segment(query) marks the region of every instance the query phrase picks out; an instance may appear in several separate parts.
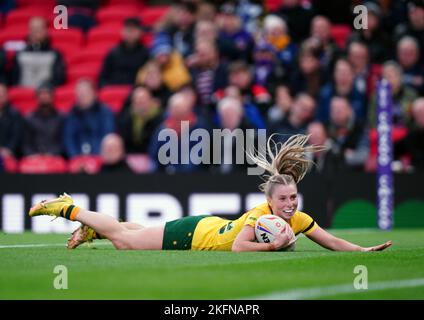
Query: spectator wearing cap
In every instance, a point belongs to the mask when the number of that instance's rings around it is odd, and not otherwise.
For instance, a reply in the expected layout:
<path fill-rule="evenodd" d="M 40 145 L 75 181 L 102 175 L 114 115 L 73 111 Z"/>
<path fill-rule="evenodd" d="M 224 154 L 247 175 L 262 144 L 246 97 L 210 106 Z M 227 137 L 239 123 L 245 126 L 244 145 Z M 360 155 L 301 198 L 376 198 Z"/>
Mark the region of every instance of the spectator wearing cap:
<path fill-rule="evenodd" d="M 55 86 L 63 85 L 65 78 L 65 65 L 61 54 L 56 50 L 51 47 L 48 36 L 47 21 L 41 17 L 32 17 L 29 22 L 29 31 L 25 49 L 17 53 L 14 58 L 12 72 L 12 85 L 36 88 L 46 81 L 51 83 Z"/>
<path fill-rule="evenodd" d="M 81 79 L 76 84 L 75 89 L 76 103 L 70 113 L 66 118 L 64 126 L 64 145 L 66 154 L 69 158 L 80 155 L 88 154 L 99 155 L 101 142 L 105 135 L 114 132 L 115 128 L 115 120 L 112 111 L 98 100 L 96 94 L 96 89 L 92 81 L 85 79 Z"/>
<path fill-rule="evenodd" d="M 34 112 L 25 118 L 24 135 L 22 150 L 24 156 L 39 154 L 60 155 L 64 153 L 62 141 L 64 117 L 55 109 L 54 102 L 54 90 L 52 86 L 48 84 L 43 84 L 36 90 L 38 107 Z"/>
<path fill-rule="evenodd" d="M 18 111 L 11 105 L 8 96 L 7 86 L 0 82 L 0 157 L 5 158 L 9 156 L 18 156 L 20 152 L 19 147 L 21 143 L 22 135 L 22 118 Z"/>
<path fill-rule="evenodd" d="M 367 28 L 356 30 L 350 35 L 347 42 L 348 44 L 353 41 L 360 41 L 366 44 L 369 49 L 371 63 L 375 63 L 380 64 L 389 59 L 392 59 L 394 55 L 394 48 L 393 43 L 388 33 L 383 28 L 382 20 L 383 16 L 382 10 L 378 4 L 373 2 L 367 2 L 363 5 L 367 8 L 367 18 L 368 24 Z"/>
<path fill-rule="evenodd" d="M 424 0 L 410 0 L 407 4 L 408 22 L 398 25 L 395 29 L 395 34 L 397 40 L 407 35 L 415 38 L 420 47 L 420 64 L 424 65 Z"/>
<path fill-rule="evenodd" d="M 110 50 L 105 59 L 99 77 L 99 83 L 100 87 L 111 85 L 130 85 L 134 84 L 138 70 L 149 60 L 149 51 L 141 42 L 141 38 L 144 28 L 139 19 L 134 17 L 135 18 L 127 18 L 124 22 L 122 30 L 122 41 L 116 46 Z"/>
<path fill-rule="evenodd" d="M 197 4 L 190 1 L 175 1 L 171 8 L 170 18 L 168 24 L 164 25 L 159 31 L 168 35 L 171 42 L 171 46 L 177 50 L 184 58 L 193 53 L 194 47 L 194 33 L 197 11 Z"/>
<path fill-rule="evenodd" d="M 191 82 L 191 77 L 189 72 L 185 65 L 181 54 L 173 48 L 169 36 L 164 33 L 158 33 L 154 39 L 150 51 L 151 56 L 156 63 L 160 68 L 161 78 L 165 86 L 172 92 L 174 92 Z M 142 83 L 146 73 L 146 69 L 142 68 L 137 75 L 137 83 Z"/>
<path fill-rule="evenodd" d="M 414 37 L 408 36 L 403 36 L 399 41 L 397 45 L 397 60 L 402 68 L 403 70 L 403 75 L 402 82 L 406 85 L 416 90 L 419 94 L 424 95 L 424 66 L 419 63 L 420 49 L 419 45 Z"/>
<path fill-rule="evenodd" d="M 250 63 L 254 45 L 254 41 L 252 37 L 248 32 L 244 30 L 240 18 L 237 14 L 235 5 L 231 3 L 225 3 L 220 8 L 220 12 L 218 20 L 218 24 L 220 27 L 218 38 L 220 53 L 221 58 L 226 61 L 243 60 Z"/>

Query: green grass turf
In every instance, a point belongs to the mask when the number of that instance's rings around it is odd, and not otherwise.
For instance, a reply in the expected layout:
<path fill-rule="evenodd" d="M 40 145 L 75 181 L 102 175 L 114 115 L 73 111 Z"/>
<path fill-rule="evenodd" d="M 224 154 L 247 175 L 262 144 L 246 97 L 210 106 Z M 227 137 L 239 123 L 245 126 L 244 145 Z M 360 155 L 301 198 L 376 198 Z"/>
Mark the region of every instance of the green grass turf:
<path fill-rule="evenodd" d="M 352 252 L 334 252 L 323 249 L 305 237 L 300 237 L 295 252 L 240 253 L 224 252 L 166 251 L 117 251 L 105 240 L 70 251 L 63 248 L 68 236 L 54 234 L 38 235 L 30 233 L 20 234 L 0 234 L 0 294 L 0 299 L 245 299 L 282 291 L 305 290 L 309 288 L 322 289 L 337 285 L 352 285 L 356 276 L 353 272 L 355 265 L 365 265 L 368 270 L 369 289 L 376 282 L 395 282 L 408 279 L 424 279 L 424 229 L 405 229 L 386 232 L 371 230 L 332 230 L 333 234 L 364 246 L 369 246 L 393 239 L 393 246 L 385 251 L 368 253 Z M 313 297 L 315 299 L 424 299 L 424 285 L 415 287 L 386 289 L 377 291 L 367 290 Z M 68 290 L 55 290 L 52 283 L 57 275 L 53 271 L 56 265 L 65 265 L 68 270 Z M 6 245 L 22 245 L 26 244 L 53 244 L 48 247 L 1 248 Z"/>

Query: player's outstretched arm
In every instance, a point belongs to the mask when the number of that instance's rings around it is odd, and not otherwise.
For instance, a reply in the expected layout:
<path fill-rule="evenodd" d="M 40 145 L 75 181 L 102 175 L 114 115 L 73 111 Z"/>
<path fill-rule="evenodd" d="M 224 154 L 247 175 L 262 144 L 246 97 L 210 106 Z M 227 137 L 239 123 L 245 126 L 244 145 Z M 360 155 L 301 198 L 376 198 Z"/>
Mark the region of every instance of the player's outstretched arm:
<path fill-rule="evenodd" d="M 393 242 L 389 241 L 383 244 L 371 247 L 362 247 L 355 244 L 349 242 L 343 239 L 335 237 L 335 236 L 329 233 L 320 227 L 317 228 L 306 236 L 326 249 L 337 251 L 360 251 L 364 252 L 373 251 L 380 251 L 385 249 L 390 246 Z"/>

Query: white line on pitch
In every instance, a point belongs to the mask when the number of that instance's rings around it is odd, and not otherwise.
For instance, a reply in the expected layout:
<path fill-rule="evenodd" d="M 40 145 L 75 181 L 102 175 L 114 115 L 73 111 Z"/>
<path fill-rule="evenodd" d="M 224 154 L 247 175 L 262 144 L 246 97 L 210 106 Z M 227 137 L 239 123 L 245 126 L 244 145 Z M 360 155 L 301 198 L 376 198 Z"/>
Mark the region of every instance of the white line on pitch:
<path fill-rule="evenodd" d="M 13 245 L 0 245 L 0 249 L 19 248 L 26 248 L 45 247 L 66 247 L 66 244 L 62 243 L 61 244 L 57 243 L 55 244 L 31 244 Z M 111 243 L 104 242 L 100 242 L 95 244 L 92 246 L 103 245 L 111 245 Z"/>
<path fill-rule="evenodd" d="M 367 290 L 361 290 L 355 289 L 352 284 L 337 285 L 324 287 L 315 287 L 275 292 L 254 297 L 242 298 L 243 300 L 247 299 L 262 300 L 295 300 L 310 299 L 322 297 L 331 296 L 347 293 L 357 293 L 382 290 L 391 289 L 397 289 L 424 286 L 424 278 L 417 278 L 419 279 L 398 280 L 369 283 Z"/>

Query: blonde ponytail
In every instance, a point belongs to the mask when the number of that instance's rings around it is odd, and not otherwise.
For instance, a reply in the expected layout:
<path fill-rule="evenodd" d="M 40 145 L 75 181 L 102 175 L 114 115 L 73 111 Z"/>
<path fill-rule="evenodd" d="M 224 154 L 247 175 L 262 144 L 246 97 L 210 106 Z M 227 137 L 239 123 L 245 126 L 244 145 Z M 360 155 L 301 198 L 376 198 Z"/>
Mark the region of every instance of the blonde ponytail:
<path fill-rule="evenodd" d="M 305 135 L 299 134 L 291 136 L 285 143 L 277 143 L 272 139 L 274 134 L 269 137 L 267 144 L 267 154 L 249 155 L 255 163 L 269 173 L 265 183 L 261 184 L 259 188 L 268 196 L 272 195 L 273 185 L 278 184 L 288 185 L 292 183 L 297 184 L 303 179 L 313 163 L 306 155 L 308 153 L 312 153 L 322 151 L 326 149 L 324 146 L 306 145 L 309 139 L 310 135 Z"/>

